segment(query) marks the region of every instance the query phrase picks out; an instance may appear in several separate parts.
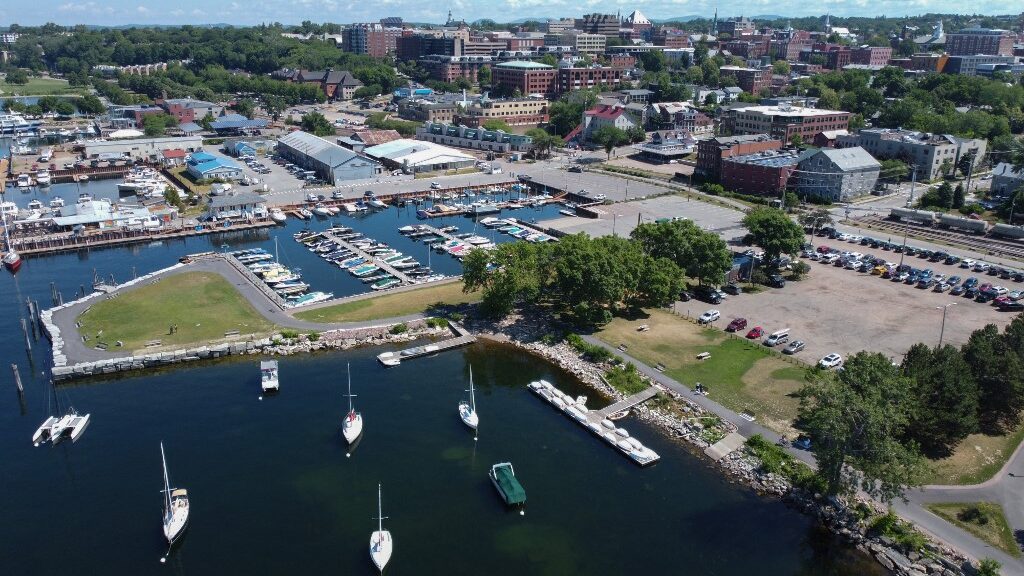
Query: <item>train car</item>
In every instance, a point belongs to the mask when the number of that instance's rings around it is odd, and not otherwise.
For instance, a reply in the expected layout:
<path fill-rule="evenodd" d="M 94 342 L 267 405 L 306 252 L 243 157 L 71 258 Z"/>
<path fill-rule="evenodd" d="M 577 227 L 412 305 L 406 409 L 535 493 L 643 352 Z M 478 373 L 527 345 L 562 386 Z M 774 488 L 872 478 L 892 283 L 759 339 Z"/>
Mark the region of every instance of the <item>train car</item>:
<path fill-rule="evenodd" d="M 939 219 L 939 224 L 950 229 L 978 234 L 985 234 L 988 229 L 988 224 L 986 221 L 954 216 L 947 214 L 943 214 Z"/>
<path fill-rule="evenodd" d="M 928 225 L 934 225 L 937 221 L 937 216 L 936 212 L 901 208 L 892 208 L 890 215 L 891 219 L 899 221 L 901 220 L 915 222 Z"/>
<path fill-rule="evenodd" d="M 991 233 L 995 236 L 1011 239 L 1024 239 L 1024 227 L 1000 223 L 993 225 Z"/>

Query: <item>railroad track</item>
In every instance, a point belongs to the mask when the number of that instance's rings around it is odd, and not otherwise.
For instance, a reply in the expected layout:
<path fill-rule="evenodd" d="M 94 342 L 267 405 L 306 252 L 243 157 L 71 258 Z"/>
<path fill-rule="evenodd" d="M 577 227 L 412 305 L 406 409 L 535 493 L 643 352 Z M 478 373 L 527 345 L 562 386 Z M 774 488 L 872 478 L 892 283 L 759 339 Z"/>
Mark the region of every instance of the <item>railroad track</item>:
<path fill-rule="evenodd" d="M 893 232 L 894 235 L 902 235 L 909 224 L 911 235 L 922 239 L 938 241 L 965 248 L 988 255 L 1019 260 L 1024 260 L 1024 245 L 1015 242 L 998 239 L 987 236 L 981 236 L 904 222 L 896 222 L 881 216 L 868 215 L 854 220 L 874 228 Z"/>

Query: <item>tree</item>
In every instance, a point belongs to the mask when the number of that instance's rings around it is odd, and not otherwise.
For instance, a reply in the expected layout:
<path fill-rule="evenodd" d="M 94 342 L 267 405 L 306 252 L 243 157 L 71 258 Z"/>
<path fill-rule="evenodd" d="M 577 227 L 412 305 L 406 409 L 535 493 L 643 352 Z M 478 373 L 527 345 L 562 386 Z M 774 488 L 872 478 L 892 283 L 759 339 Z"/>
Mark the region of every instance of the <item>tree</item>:
<path fill-rule="evenodd" d="M 973 167 L 976 155 L 975 151 L 971 150 L 964 154 L 957 162 L 957 167 L 964 176 L 967 176 L 971 171 Z"/>
<path fill-rule="evenodd" d="M 834 225 L 834 220 L 830 211 L 823 208 L 819 208 L 810 212 L 806 212 L 800 215 L 798 219 L 800 224 L 806 228 L 810 228 L 815 230 Z"/>
<path fill-rule="evenodd" d="M 896 182 L 903 180 L 910 174 L 910 168 L 906 163 L 898 159 L 885 159 L 880 162 L 880 178 Z"/>
<path fill-rule="evenodd" d="M 791 71 L 791 67 L 788 61 L 784 60 L 776 60 L 773 64 L 773 73 L 777 75 L 788 75 Z"/>
<path fill-rule="evenodd" d="M 799 148 L 803 146 L 803 137 L 799 134 L 794 134 L 790 139 L 790 144 L 795 147 Z"/>
<path fill-rule="evenodd" d="M 943 208 L 948 208 L 952 206 L 954 193 L 953 188 L 948 181 L 943 181 L 936 190 L 938 205 Z"/>
<path fill-rule="evenodd" d="M 545 156 L 549 154 L 552 148 L 562 148 L 565 144 L 563 139 L 540 128 L 533 128 L 526 131 L 525 135 L 531 137 L 532 140 L 531 147 L 535 157 Z"/>
<path fill-rule="evenodd" d="M 62 116 L 69 116 L 74 114 L 76 110 L 74 104 L 66 99 L 62 99 L 52 108 L 56 113 Z"/>
<path fill-rule="evenodd" d="M 947 457 L 959 441 L 978 430 L 978 390 L 970 369 L 959 349 L 949 345 L 934 349 L 919 343 L 911 347 L 905 356 L 901 368 L 904 375 L 912 379 L 915 384 L 912 394 L 918 400 L 915 404 L 908 429 L 909 436 L 920 444 L 924 453 L 932 457 Z"/>
<path fill-rule="evenodd" d="M 950 173 L 953 168 L 953 162 L 950 158 L 945 158 L 940 165 L 940 172 L 943 177 L 950 177 Z"/>
<path fill-rule="evenodd" d="M 707 280 L 718 281 L 731 269 L 732 263 L 731 255 L 725 242 L 714 233 L 704 231 L 689 220 L 676 220 L 665 222 L 643 223 L 636 227 L 631 234 L 631 238 L 640 245 L 644 252 L 654 258 L 665 258 L 673 262 L 690 277 L 695 278 L 702 284 Z"/>
<path fill-rule="evenodd" d="M 493 118 L 486 120 L 482 123 L 482 127 L 486 130 L 493 131 L 501 130 L 507 132 L 511 132 L 512 128 L 504 120 L 497 118 Z"/>
<path fill-rule="evenodd" d="M 627 135 L 630 143 L 638 143 L 642 142 L 646 140 L 646 133 L 641 126 L 633 126 L 627 130 Z"/>
<path fill-rule="evenodd" d="M 27 84 L 29 79 L 28 74 L 24 69 L 16 68 L 7 72 L 6 77 L 6 83 L 13 85 L 23 85 Z"/>
<path fill-rule="evenodd" d="M 591 140 L 605 149 L 608 159 L 610 159 L 611 153 L 614 148 L 629 142 L 629 137 L 625 131 L 611 124 L 606 124 L 597 129 L 591 136 Z"/>
<path fill-rule="evenodd" d="M 915 442 L 904 440 L 915 399 L 912 394 L 913 384 L 883 354 L 860 352 L 847 359 L 843 371 L 836 373 L 823 373 L 800 390 L 799 422 L 810 438 L 818 466 L 816 474 L 830 495 L 851 495 L 860 489 L 886 502 L 901 496 L 906 488 L 920 485 L 927 469 Z"/>
<path fill-rule="evenodd" d="M 990 434 L 1000 434 L 1017 425 L 1024 403 L 1024 369 L 1018 350 L 1010 346 L 1008 340 L 1001 335 L 995 325 L 989 324 L 971 334 L 968 341 L 962 348 L 963 357 L 969 366 L 978 388 L 980 426 L 983 431 Z M 1018 315 L 1006 329 L 1016 335 L 1021 332 L 1021 319 Z M 1015 337 L 1013 342 L 1020 342 Z"/>
<path fill-rule="evenodd" d="M 168 127 L 172 127 L 177 125 L 177 119 L 173 116 L 161 113 L 159 114 L 153 114 L 145 115 L 143 119 L 144 134 L 151 137 L 163 136 Z"/>
<path fill-rule="evenodd" d="M 799 206 L 800 202 L 799 198 L 795 192 L 787 191 L 784 196 L 784 206 L 787 210 L 791 210 Z"/>
<path fill-rule="evenodd" d="M 171 186 L 166 186 L 163 195 L 166 202 L 170 205 L 174 206 L 179 207 L 182 203 L 180 195 L 176 189 Z"/>
<path fill-rule="evenodd" d="M 751 210 L 743 219 L 743 223 L 753 238 L 753 242 L 764 250 L 766 261 L 770 263 L 775 262 L 780 255 L 794 253 L 800 249 L 804 241 L 804 234 L 802 228 L 793 221 L 782 211 L 774 208 L 764 207 L 758 207 Z"/>
<path fill-rule="evenodd" d="M 953 192 L 952 201 L 952 208 L 958 209 L 963 207 L 965 203 L 965 193 L 964 188 L 962 183 L 958 183 Z"/>
<path fill-rule="evenodd" d="M 251 99 L 245 98 L 237 101 L 234 106 L 234 110 L 238 113 L 250 119 L 253 117 L 255 110 L 255 103 Z"/>
<path fill-rule="evenodd" d="M 89 94 L 76 100 L 75 105 L 82 114 L 93 115 L 101 114 L 107 110 L 99 99 L 95 95 Z"/>
<path fill-rule="evenodd" d="M 309 112 L 302 118 L 301 125 L 302 130 L 318 136 L 327 136 L 335 134 L 335 130 L 328 120 L 324 116 L 318 112 Z"/>
<path fill-rule="evenodd" d="M 378 84 L 371 84 L 362 86 L 353 91 L 352 98 L 358 100 L 366 99 L 367 100 L 374 98 L 382 93 L 382 87 Z"/>
<path fill-rule="evenodd" d="M 492 73 L 491 68 L 487 66 L 484 66 L 479 69 L 477 76 L 478 83 L 482 86 L 490 86 L 492 79 Z"/>
<path fill-rule="evenodd" d="M 1001 564 L 996 560 L 989 558 L 985 558 L 980 561 L 976 574 L 978 576 L 1001 576 Z"/>
<path fill-rule="evenodd" d="M 548 268 L 550 249 L 546 244 L 534 244 L 522 242 L 500 244 L 494 251 L 474 250 L 464 258 L 463 291 L 467 293 L 477 290 L 482 290 L 482 308 L 485 313 L 497 316 L 507 315 L 518 304 L 535 300 L 541 294 L 542 278 L 547 277 L 542 271 Z"/>

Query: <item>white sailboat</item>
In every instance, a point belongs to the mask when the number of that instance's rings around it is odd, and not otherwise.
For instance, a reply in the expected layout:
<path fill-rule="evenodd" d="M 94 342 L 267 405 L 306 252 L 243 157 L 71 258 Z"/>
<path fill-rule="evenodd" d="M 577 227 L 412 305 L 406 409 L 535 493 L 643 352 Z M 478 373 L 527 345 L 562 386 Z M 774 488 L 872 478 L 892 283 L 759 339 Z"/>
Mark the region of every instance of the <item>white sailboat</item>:
<path fill-rule="evenodd" d="M 173 544 L 186 528 L 189 516 L 189 500 L 185 489 L 170 489 L 168 471 L 162 441 L 160 445 L 163 465 L 164 485 L 164 503 L 163 530 L 165 537 L 169 544 Z"/>
<path fill-rule="evenodd" d="M 472 368 L 470 365 L 470 376 L 469 401 L 464 400 L 459 403 L 459 413 L 462 420 L 471 429 L 476 430 L 478 425 L 479 419 L 476 409 L 475 402 L 475 394 L 473 385 Z"/>
<path fill-rule="evenodd" d="M 383 530 L 382 523 L 383 518 L 381 507 L 381 487 L 379 483 L 378 488 L 378 517 L 376 518 L 379 522 L 378 529 L 371 534 L 369 550 L 371 558 L 378 570 L 382 573 L 391 556 L 393 548 L 393 544 L 391 535 L 389 531 Z"/>
<path fill-rule="evenodd" d="M 349 409 L 343 423 L 343 435 L 347 443 L 351 445 L 360 437 L 363 427 L 363 421 L 360 413 L 356 412 L 351 399 L 355 396 L 351 392 L 351 382 L 350 367 L 347 366 L 348 372 L 348 387 Z"/>

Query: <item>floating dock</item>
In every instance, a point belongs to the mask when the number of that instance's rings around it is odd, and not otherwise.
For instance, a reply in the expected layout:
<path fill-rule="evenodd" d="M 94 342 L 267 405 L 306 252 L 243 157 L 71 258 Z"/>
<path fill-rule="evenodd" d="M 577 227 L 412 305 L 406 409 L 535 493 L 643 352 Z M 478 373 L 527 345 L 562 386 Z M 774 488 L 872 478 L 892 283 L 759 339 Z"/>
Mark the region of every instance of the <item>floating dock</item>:
<path fill-rule="evenodd" d="M 326 230 L 320 233 L 324 237 L 338 244 L 381 269 L 401 281 L 403 285 L 415 283 L 412 278 L 388 264 L 384 260 L 372 255 L 349 242 L 341 239 L 329 230 Z"/>
<path fill-rule="evenodd" d="M 449 328 L 455 333 L 455 337 L 443 341 L 415 347 L 395 352 L 384 352 L 377 356 L 378 361 L 385 366 L 397 366 L 404 360 L 409 360 L 420 357 L 427 356 L 467 345 L 475 342 L 476 338 L 461 326 L 449 321 Z"/>
<path fill-rule="evenodd" d="M 656 462 L 661 458 L 658 454 L 633 437 L 623 428 L 616 427 L 614 423 L 606 418 L 605 412 L 611 413 L 623 409 L 610 410 L 620 405 L 633 406 L 649 399 L 657 394 L 657 388 L 652 387 L 621 402 L 599 411 L 588 410 L 584 404 L 585 400 L 574 399 L 559 390 L 544 379 L 527 384 L 530 390 L 602 440 L 609 444 L 641 466 L 645 466 Z"/>

